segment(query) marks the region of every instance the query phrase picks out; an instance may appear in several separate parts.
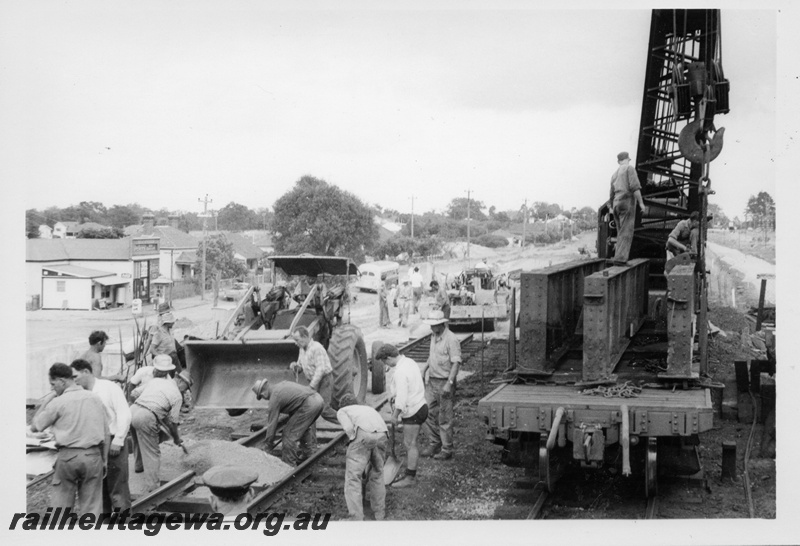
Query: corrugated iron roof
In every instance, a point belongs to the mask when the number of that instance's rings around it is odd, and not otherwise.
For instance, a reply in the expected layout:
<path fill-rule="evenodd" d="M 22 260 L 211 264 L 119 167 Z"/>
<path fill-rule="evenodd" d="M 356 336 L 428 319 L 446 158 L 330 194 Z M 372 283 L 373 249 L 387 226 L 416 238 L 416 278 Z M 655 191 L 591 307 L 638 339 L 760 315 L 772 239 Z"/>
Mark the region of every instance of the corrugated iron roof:
<path fill-rule="evenodd" d="M 43 269 L 59 272 L 68 275 L 76 277 L 85 278 L 112 277 L 116 275 L 110 272 L 92 269 L 69 264 L 60 264 L 56 265 L 48 266 Z"/>
<path fill-rule="evenodd" d="M 154 226 L 152 234 L 148 233 L 147 236 L 160 237 L 160 249 L 165 250 L 192 249 L 197 248 L 200 240 L 203 239 L 170 226 Z M 124 233 L 128 236 L 141 236 L 144 232 L 144 225 L 132 225 L 124 228 Z"/>
<path fill-rule="evenodd" d="M 113 239 L 67 239 L 55 238 L 53 239 L 26 239 L 26 261 L 33 262 L 39 262 L 69 260 L 129 260 L 131 256 L 131 238 Z"/>

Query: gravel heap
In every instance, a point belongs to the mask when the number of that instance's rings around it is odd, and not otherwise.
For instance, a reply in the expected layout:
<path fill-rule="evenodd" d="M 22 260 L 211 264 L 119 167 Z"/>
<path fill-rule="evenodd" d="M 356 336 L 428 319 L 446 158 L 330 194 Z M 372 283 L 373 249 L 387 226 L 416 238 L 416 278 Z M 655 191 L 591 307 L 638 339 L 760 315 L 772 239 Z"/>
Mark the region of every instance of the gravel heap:
<path fill-rule="evenodd" d="M 182 463 L 188 468 L 193 469 L 199 477 L 213 466 L 222 465 L 241 466 L 256 470 L 259 476 L 257 483 L 265 485 L 275 483 L 287 474 L 293 467 L 257 448 L 248 448 L 234 442 L 218 440 L 209 440 L 191 441 L 187 440 L 185 444 L 189 453 L 183 456 Z"/>

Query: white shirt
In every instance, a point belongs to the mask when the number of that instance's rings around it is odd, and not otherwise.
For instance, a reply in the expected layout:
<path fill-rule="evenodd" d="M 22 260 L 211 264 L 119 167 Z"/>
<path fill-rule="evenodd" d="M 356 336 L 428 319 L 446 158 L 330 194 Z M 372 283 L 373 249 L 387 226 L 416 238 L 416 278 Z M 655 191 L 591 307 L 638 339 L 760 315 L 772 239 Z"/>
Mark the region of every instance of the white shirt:
<path fill-rule="evenodd" d="M 425 403 L 425 388 L 419 365 L 411 359 L 405 356 L 400 357 L 390 380 L 390 392 L 395 398 L 395 408 L 400 409 L 402 418 L 411 418 Z"/>
<path fill-rule="evenodd" d="M 131 422 L 131 412 L 121 388 L 112 381 L 96 378 L 92 390 L 102 401 L 109 424 L 109 433 L 113 437 L 112 444 L 119 447 L 123 446 L 128 433 Z"/>
<path fill-rule="evenodd" d="M 356 436 L 358 428 L 367 432 L 389 432 L 383 419 L 378 412 L 369 406 L 359 405 L 350 405 L 338 410 L 337 417 L 343 429 L 352 441 Z"/>
<path fill-rule="evenodd" d="M 412 270 L 409 274 L 409 280 L 412 288 L 418 288 L 422 287 L 423 283 L 423 278 L 421 273 Z"/>

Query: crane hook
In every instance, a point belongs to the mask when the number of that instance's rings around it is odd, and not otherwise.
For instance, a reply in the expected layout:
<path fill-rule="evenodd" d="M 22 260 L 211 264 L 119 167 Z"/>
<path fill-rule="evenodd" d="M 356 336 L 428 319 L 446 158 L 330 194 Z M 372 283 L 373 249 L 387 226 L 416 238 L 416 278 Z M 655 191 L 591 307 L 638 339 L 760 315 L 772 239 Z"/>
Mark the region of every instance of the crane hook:
<path fill-rule="evenodd" d="M 712 161 L 718 156 L 722 149 L 725 128 L 721 128 L 715 132 L 708 144 L 710 152 L 706 160 L 705 151 L 701 145 L 699 139 L 704 135 L 702 119 L 697 119 L 688 124 L 681 130 L 678 143 L 681 154 L 686 158 L 693 163 L 703 163 Z"/>

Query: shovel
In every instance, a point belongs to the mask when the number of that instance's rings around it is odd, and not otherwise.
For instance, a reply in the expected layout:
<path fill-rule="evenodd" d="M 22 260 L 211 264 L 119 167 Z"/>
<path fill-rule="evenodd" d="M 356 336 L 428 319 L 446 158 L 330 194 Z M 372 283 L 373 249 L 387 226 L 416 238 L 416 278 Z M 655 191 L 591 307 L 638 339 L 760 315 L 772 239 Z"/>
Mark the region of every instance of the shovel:
<path fill-rule="evenodd" d="M 397 475 L 402 465 L 401 461 L 396 458 L 395 451 L 395 426 L 393 422 L 391 425 L 390 432 L 391 453 L 384 464 L 384 484 L 388 485 L 392 483 Z"/>

